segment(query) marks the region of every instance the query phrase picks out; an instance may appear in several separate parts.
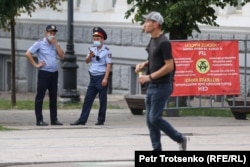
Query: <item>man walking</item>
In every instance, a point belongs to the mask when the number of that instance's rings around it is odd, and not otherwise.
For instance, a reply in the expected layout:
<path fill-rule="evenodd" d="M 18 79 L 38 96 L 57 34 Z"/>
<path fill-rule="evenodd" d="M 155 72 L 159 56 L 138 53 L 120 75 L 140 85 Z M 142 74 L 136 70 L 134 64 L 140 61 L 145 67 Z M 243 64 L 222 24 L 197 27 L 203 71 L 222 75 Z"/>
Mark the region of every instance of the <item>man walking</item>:
<path fill-rule="evenodd" d="M 180 144 L 180 150 L 186 150 L 187 141 L 187 137 L 183 135 L 173 128 L 167 121 L 162 118 L 162 113 L 165 105 L 173 90 L 173 86 L 175 66 L 170 43 L 166 36 L 162 33 L 161 28 L 164 21 L 162 15 L 158 12 L 152 12 L 148 14 L 143 16 L 145 20 L 144 25 L 144 31 L 152 36 L 146 49 L 148 53 L 148 60 L 144 62 L 137 65 L 135 71 L 138 74 L 144 67 L 148 67 L 148 71 L 147 75 L 143 75 L 139 77 L 139 83 L 142 84 L 148 83 L 146 99 L 146 112 L 147 125 L 149 130 L 151 142 L 153 147 L 153 151 L 162 151 L 161 138 L 161 130 L 166 134 L 173 140 Z"/>

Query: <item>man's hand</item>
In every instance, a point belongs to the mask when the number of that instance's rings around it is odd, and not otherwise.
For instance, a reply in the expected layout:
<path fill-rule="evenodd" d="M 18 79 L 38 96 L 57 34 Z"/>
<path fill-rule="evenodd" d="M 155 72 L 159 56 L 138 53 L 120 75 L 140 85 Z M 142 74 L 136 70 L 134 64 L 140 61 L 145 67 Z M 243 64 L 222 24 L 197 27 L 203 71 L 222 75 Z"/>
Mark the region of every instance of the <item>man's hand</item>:
<path fill-rule="evenodd" d="M 102 81 L 101 85 L 104 87 L 107 86 L 108 82 L 108 81 L 109 80 L 104 78 Z"/>
<path fill-rule="evenodd" d="M 39 62 L 36 66 L 36 68 L 39 68 L 45 66 L 47 64 L 43 61 Z"/>
<path fill-rule="evenodd" d="M 145 67 L 148 65 L 148 61 L 146 61 L 142 63 L 136 65 L 135 72 L 138 73 Z"/>
<path fill-rule="evenodd" d="M 50 43 L 54 45 L 57 44 L 57 40 L 55 36 L 52 37 L 51 35 Z"/>
<path fill-rule="evenodd" d="M 95 57 L 95 55 L 93 51 L 90 51 L 89 54 L 89 56 L 94 57 Z"/>
<path fill-rule="evenodd" d="M 140 77 L 139 75 L 138 81 L 141 85 L 146 84 L 144 83 L 150 82 L 150 78 L 149 75 L 141 75 Z"/>
<path fill-rule="evenodd" d="M 144 63 L 139 63 L 141 64 L 137 64 L 135 70 L 136 73 L 139 73 L 144 67 Z"/>

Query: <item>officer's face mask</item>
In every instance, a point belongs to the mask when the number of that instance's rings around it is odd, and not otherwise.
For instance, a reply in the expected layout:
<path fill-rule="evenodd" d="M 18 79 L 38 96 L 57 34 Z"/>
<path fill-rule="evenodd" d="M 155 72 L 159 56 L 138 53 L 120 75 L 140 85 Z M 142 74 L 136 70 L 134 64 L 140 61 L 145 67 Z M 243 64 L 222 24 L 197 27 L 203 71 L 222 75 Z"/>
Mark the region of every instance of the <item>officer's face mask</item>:
<path fill-rule="evenodd" d="M 98 47 L 101 46 L 101 42 L 99 41 L 93 41 L 93 45 L 94 47 Z"/>
<path fill-rule="evenodd" d="M 49 35 L 47 38 L 48 41 L 50 41 L 54 38 L 56 37 L 52 35 Z"/>
<path fill-rule="evenodd" d="M 50 41 L 54 38 L 55 38 L 56 32 L 54 31 L 48 31 L 46 32 L 47 36 L 47 40 Z"/>

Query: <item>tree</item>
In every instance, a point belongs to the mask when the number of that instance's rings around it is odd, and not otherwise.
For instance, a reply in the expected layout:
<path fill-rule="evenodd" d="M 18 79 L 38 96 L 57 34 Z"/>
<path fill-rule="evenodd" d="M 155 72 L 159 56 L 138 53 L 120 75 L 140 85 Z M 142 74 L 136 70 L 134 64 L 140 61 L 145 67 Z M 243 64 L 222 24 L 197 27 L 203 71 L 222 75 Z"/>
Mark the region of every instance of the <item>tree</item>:
<path fill-rule="evenodd" d="M 169 33 L 169 38 L 172 40 L 186 40 L 190 36 L 191 36 L 193 31 L 195 30 L 200 33 L 201 32 L 199 28 L 199 23 L 202 24 L 214 26 L 220 26 L 216 22 L 217 16 L 215 15 L 215 11 L 211 5 L 215 5 L 223 9 L 227 5 L 233 6 L 237 6 L 239 1 L 237 0 L 127 0 L 128 5 L 132 5 L 130 9 L 125 12 L 125 18 L 129 18 L 133 14 L 135 14 L 132 21 L 138 22 L 143 24 L 143 19 L 142 15 L 150 12 L 151 11 L 157 11 L 161 13 L 164 19 L 164 23 L 162 27 L 164 33 Z M 186 106 L 186 101 L 187 97 L 179 97 L 179 102 L 181 106 Z M 242 0 L 240 5 L 244 6 L 248 2 L 250 2 L 250 0 Z"/>
<path fill-rule="evenodd" d="M 163 15 L 165 22 L 163 25 L 163 30 L 166 34 L 168 31 L 170 39 L 187 39 L 187 37 L 192 35 L 193 29 L 200 33 L 199 25 L 197 24 L 202 24 L 214 26 L 220 26 L 216 22 L 217 17 L 215 14 L 215 10 L 211 7 L 212 4 L 222 8 L 223 9 L 226 5 L 237 6 L 238 4 L 238 0 L 127 0 L 127 3 L 132 6 L 129 10 L 127 10 L 125 14 L 125 19 L 132 15 L 131 14 L 135 14 L 133 21 L 143 23 L 142 15 L 147 13 L 151 11 L 158 11 Z M 250 2 L 250 0 L 242 0 L 241 5 L 245 5 L 245 3 Z"/>
<path fill-rule="evenodd" d="M 56 5 L 60 5 L 60 3 L 66 0 L 10 0 L 1 0 L 0 3 L 0 28 L 4 29 L 6 31 L 10 31 L 11 35 L 11 102 L 12 106 L 16 106 L 16 94 L 15 73 L 15 27 L 16 23 L 15 18 L 19 16 L 23 13 L 28 13 L 30 17 L 31 15 L 32 17 L 31 13 L 35 11 L 37 7 L 44 8 L 48 7 L 54 10 L 59 10 Z"/>

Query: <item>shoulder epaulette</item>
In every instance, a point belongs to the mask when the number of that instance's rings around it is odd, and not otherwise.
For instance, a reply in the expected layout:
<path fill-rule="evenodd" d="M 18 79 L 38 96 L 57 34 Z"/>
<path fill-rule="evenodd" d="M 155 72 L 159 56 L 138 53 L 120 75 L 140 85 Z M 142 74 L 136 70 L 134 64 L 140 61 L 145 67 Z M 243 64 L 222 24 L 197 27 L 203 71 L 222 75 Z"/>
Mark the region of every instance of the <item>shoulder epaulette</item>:
<path fill-rule="evenodd" d="M 41 38 L 37 40 L 38 42 L 43 41 L 43 38 Z"/>
<path fill-rule="evenodd" d="M 107 50 L 109 50 L 109 48 L 107 47 L 104 48 Z"/>

